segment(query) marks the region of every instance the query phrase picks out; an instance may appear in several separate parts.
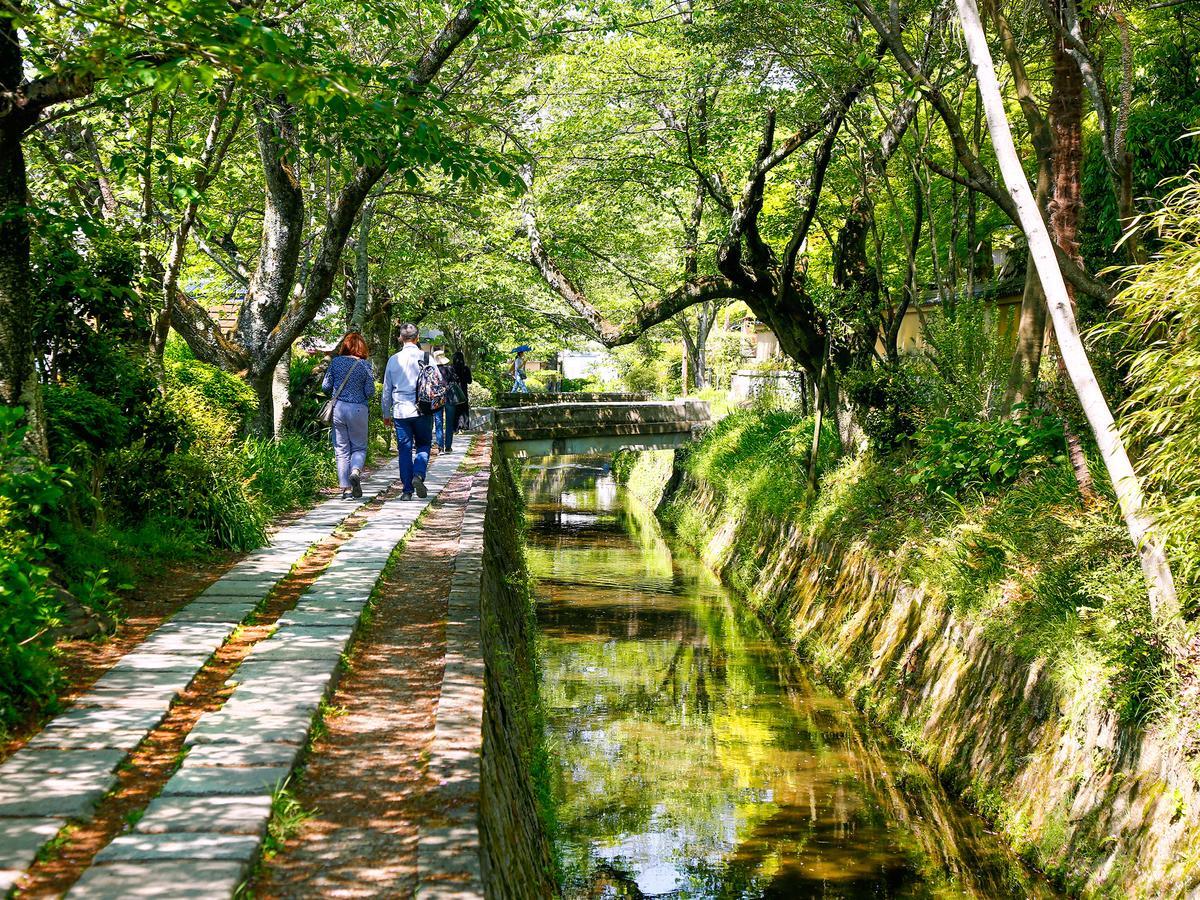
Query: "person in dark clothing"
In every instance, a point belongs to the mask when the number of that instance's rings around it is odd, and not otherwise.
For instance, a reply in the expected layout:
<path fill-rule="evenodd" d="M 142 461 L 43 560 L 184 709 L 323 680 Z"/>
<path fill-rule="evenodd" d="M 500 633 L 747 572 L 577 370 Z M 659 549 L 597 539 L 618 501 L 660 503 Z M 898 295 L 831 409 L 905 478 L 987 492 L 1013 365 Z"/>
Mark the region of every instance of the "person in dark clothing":
<path fill-rule="evenodd" d="M 466 364 L 464 355 L 462 351 L 456 351 L 453 356 L 452 366 L 455 373 L 457 383 L 461 389 L 464 397 L 469 399 L 457 404 L 454 431 L 462 431 L 469 423 L 469 414 L 470 410 L 468 386 L 473 383 L 473 379 L 470 367 Z"/>
<path fill-rule="evenodd" d="M 452 450 L 453 436 L 457 420 L 455 392 L 457 378 L 454 368 L 441 349 L 434 351 L 433 361 L 437 366 L 447 386 L 447 395 L 445 404 L 434 412 L 435 444 L 441 452 Z"/>

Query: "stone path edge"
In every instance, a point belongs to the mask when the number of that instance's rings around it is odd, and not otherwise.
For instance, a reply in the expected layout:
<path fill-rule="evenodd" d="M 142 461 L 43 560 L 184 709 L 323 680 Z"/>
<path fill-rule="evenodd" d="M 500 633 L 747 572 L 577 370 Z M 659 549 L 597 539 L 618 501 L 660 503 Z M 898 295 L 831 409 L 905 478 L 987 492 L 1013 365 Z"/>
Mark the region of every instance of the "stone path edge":
<path fill-rule="evenodd" d="M 481 590 L 490 460 L 490 451 L 480 471 L 474 473 L 470 495 L 464 512 L 447 609 L 445 667 L 435 715 L 435 728 L 427 770 L 437 782 L 437 791 L 455 813 L 446 824 L 423 822 L 418 829 L 417 862 L 418 887 L 416 896 L 422 900 L 483 900 L 485 895 L 481 871 L 478 811 L 483 721 L 484 671 L 481 637 Z"/>

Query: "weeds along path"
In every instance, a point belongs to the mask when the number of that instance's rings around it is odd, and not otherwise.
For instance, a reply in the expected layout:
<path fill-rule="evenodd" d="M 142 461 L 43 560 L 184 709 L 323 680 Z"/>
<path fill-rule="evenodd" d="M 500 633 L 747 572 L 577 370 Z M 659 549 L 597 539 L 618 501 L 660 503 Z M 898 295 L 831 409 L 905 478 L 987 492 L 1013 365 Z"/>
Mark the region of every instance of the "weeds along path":
<path fill-rule="evenodd" d="M 487 485 L 489 443 L 481 441 L 409 540 L 397 550 L 377 586 L 375 599 L 358 635 L 305 762 L 290 784 L 290 823 L 270 844 L 247 893 L 255 897 L 409 897 L 434 875 L 424 863 L 418 872 L 418 837 L 425 841 L 429 823 L 443 820 L 465 802 L 473 821 L 473 797 L 448 798 L 437 762 L 436 734 L 444 730 L 447 653 L 447 613 L 461 552 L 464 515 L 474 495 Z M 453 848 L 463 859 L 478 859 L 478 852 L 460 844 Z"/>
<path fill-rule="evenodd" d="M 236 667 L 257 647 L 269 643 L 275 623 L 322 574 L 341 550 L 387 507 L 385 493 L 394 480 L 394 468 L 387 465 L 363 484 L 368 501 L 357 507 L 339 500 L 325 502 L 274 535 L 272 545 L 246 557 L 118 662 L 66 711 L 0 766 L 0 891 L 15 883 L 20 896 L 58 896 L 77 879 L 116 835 L 140 820 L 148 802 L 158 793 L 182 758 L 184 741 L 202 717 L 222 707 L 232 691 L 225 683 Z M 101 882 L 82 891 L 85 896 L 136 896 L 138 888 L 151 885 L 133 880 L 112 892 Z M 180 798 L 210 792 L 223 773 L 209 768 L 191 788 L 183 787 Z M 449 456 L 431 474 L 431 494 L 459 460 Z M 375 536 L 376 555 L 390 537 L 392 546 L 404 534 L 392 520 L 384 534 Z M 410 526 L 424 503 L 415 503 L 404 517 Z M 167 845 L 164 862 L 180 856 Z M 215 883 L 198 871 L 199 884 Z M 153 896 L 166 896 L 161 881 Z"/>

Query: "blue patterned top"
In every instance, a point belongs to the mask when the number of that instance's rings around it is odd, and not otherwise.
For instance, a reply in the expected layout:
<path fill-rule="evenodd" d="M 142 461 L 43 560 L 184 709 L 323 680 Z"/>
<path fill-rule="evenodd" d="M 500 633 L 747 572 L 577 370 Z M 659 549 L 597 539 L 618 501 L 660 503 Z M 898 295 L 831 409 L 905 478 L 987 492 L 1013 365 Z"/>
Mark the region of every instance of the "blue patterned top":
<path fill-rule="evenodd" d="M 350 355 L 339 355 L 332 358 L 325 375 L 322 387 L 325 392 L 332 397 L 353 365 L 354 369 L 338 397 L 338 401 L 358 405 L 367 404 L 375 394 L 375 384 L 370 360 L 362 360 Z"/>

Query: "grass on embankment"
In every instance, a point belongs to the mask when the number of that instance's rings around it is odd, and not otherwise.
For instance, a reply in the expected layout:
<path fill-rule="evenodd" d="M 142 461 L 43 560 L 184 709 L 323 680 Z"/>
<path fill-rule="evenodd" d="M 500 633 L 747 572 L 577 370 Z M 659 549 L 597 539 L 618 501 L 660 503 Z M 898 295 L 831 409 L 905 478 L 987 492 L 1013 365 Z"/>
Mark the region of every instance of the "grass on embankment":
<path fill-rule="evenodd" d="M 713 489 L 722 521 L 738 523 L 722 556 L 723 576 L 753 601 L 754 582 L 768 549 L 761 545 L 765 523 L 790 523 L 807 536 L 864 553 L 880 570 L 907 584 L 920 587 L 964 621 L 983 626 L 986 634 L 1024 660 L 1045 659 L 1066 696 L 1107 705 L 1125 722 L 1144 722 L 1153 715 L 1166 727 L 1183 725 L 1172 707 L 1173 677 L 1149 621 L 1144 585 L 1134 553 L 1113 505 L 1084 510 L 1070 469 L 1065 462 L 1023 474 L 1010 485 L 992 490 L 971 490 L 952 495 L 913 481 L 919 464 L 909 457 L 880 458 L 870 452 L 837 460 L 831 452 L 821 457 L 819 487 L 815 494 L 807 486 L 806 461 L 812 435 L 812 422 L 792 412 L 751 410 L 734 413 L 721 421 L 679 461 L 690 480 Z M 685 499 L 666 508 L 665 515 L 684 540 L 702 548 L 712 538 L 712 514 Z"/>

